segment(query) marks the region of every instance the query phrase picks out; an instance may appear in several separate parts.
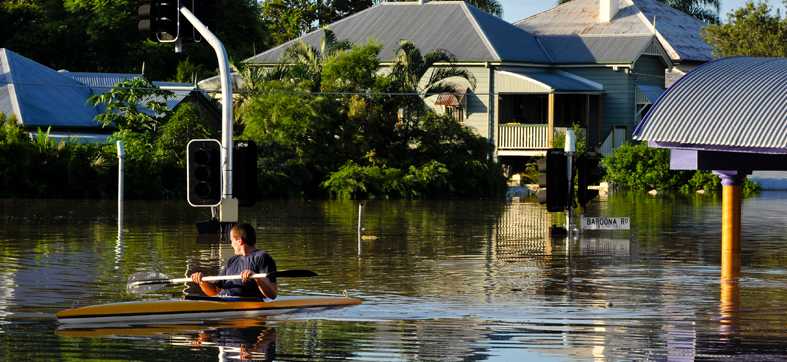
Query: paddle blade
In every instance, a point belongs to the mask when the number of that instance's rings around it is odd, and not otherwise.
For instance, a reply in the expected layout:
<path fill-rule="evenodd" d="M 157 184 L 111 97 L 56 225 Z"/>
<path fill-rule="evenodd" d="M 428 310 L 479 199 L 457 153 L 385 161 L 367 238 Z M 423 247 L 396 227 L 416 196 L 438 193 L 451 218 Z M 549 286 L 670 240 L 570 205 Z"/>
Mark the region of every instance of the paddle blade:
<path fill-rule="evenodd" d="M 141 294 L 154 291 L 161 289 L 170 283 L 170 280 L 168 276 L 162 273 L 154 272 L 138 272 L 129 277 L 126 288 L 127 292 L 134 294 Z"/>

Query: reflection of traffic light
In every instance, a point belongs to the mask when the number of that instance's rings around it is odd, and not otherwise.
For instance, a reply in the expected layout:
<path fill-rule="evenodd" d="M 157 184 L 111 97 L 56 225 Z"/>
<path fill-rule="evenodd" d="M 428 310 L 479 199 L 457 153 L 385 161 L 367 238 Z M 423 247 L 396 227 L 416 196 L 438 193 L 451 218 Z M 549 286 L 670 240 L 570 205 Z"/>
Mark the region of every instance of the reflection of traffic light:
<path fill-rule="evenodd" d="M 221 145 L 219 141 L 214 139 L 196 139 L 189 142 L 187 146 L 187 199 L 190 205 L 198 207 L 203 206 L 217 206 L 221 200 Z"/>
<path fill-rule="evenodd" d="M 552 212 L 557 212 L 564 211 L 568 204 L 569 197 L 568 192 L 567 156 L 563 150 L 559 149 L 551 149 L 547 151 L 546 164 L 546 197 L 547 211 Z"/>
<path fill-rule="evenodd" d="M 138 9 L 139 20 L 138 25 L 139 32 L 152 32 L 157 40 L 161 42 L 173 42 L 178 39 L 180 18 L 180 7 L 179 0 L 142 0 Z"/>
<path fill-rule="evenodd" d="M 577 160 L 577 184 L 578 182 L 577 198 L 580 206 L 584 207 L 587 203 L 598 195 L 598 190 L 588 190 L 588 186 L 597 184 L 600 180 L 601 176 L 599 170 L 599 155 L 595 153 L 583 153 Z"/>

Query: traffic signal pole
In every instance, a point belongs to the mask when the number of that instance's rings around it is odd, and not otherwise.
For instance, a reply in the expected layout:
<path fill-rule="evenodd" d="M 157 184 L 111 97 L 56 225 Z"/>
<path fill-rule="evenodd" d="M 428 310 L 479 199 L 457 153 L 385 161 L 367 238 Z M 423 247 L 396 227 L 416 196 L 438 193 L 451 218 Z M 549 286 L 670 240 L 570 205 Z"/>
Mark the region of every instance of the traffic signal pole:
<path fill-rule="evenodd" d="M 232 80 L 227 53 L 221 41 L 195 16 L 185 7 L 181 7 L 180 12 L 208 43 L 215 51 L 218 61 L 221 85 L 222 105 L 222 137 L 221 158 L 222 180 L 222 197 L 219 206 L 219 221 L 223 223 L 238 223 L 238 200 L 234 198 L 232 189 L 233 151 Z"/>

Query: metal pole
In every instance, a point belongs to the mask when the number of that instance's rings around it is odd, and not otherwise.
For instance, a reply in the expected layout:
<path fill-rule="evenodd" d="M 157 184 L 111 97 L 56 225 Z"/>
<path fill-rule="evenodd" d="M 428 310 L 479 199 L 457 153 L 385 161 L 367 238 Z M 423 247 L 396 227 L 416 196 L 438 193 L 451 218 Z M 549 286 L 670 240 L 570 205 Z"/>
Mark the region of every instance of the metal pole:
<path fill-rule="evenodd" d="M 116 141 L 117 154 L 118 160 L 118 181 L 117 202 L 117 220 L 118 232 L 120 236 L 122 230 L 123 218 L 124 183 L 124 168 L 125 152 L 124 147 L 121 141 Z"/>
<path fill-rule="evenodd" d="M 118 269 L 120 260 L 122 257 L 124 247 L 123 240 L 123 234 L 124 204 L 123 206 L 124 198 L 124 168 L 125 152 L 124 147 L 121 141 L 116 141 L 117 154 L 118 160 L 118 180 L 117 203 L 117 238 L 115 252 L 115 269 Z"/>
<path fill-rule="evenodd" d="M 572 175 L 573 167 L 572 163 L 574 154 L 576 151 L 576 137 L 572 129 L 567 129 L 566 131 L 564 149 L 567 156 L 567 172 L 568 182 L 567 197 L 568 201 L 566 217 L 566 226 L 568 239 L 570 238 L 573 231 L 573 201 L 571 197 L 573 188 L 573 179 Z"/>
<path fill-rule="evenodd" d="M 362 220 L 362 216 L 363 202 L 359 202 L 358 213 L 358 223 L 357 228 L 358 256 L 362 255 L 361 254 L 361 244 Z"/>
<path fill-rule="evenodd" d="M 221 82 L 222 106 L 222 150 L 221 154 L 222 162 L 222 199 L 219 216 L 221 222 L 238 222 L 238 204 L 237 199 L 233 198 L 232 180 L 233 160 L 233 134 L 232 95 L 232 76 L 226 51 L 221 41 L 198 19 L 186 8 L 182 7 L 180 12 L 212 47 L 217 55 Z"/>

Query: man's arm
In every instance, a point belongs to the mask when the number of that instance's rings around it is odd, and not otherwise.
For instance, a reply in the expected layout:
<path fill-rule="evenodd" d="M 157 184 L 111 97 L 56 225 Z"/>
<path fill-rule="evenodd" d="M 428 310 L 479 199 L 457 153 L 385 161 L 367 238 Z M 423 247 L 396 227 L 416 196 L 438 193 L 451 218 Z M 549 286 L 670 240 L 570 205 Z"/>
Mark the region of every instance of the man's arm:
<path fill-rule="evenodd" d="M 278 290 L 277 284 L 272 282 L 267 278 L 256 278 L 254 280 L 258 288 L 263 295 L 265 297 L 269 299 L 276 299 Z M 254 273 L 254 272 L 250 270 L 244 270 L 241 274 L 241 278 L 244 284 Z"/>
<path fill-rule="evenodd" d="M 199 285 L 204 294 L 212 297 L 218 295 L 220 289 L 213 284 L 202 280 L 202 272 L 195 272 L 190 276 L 193 282 Z"/>

